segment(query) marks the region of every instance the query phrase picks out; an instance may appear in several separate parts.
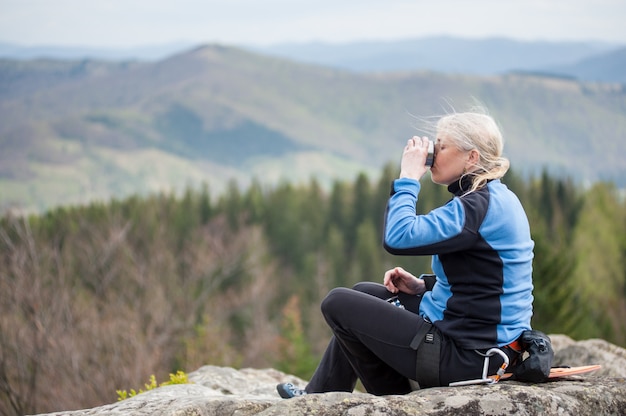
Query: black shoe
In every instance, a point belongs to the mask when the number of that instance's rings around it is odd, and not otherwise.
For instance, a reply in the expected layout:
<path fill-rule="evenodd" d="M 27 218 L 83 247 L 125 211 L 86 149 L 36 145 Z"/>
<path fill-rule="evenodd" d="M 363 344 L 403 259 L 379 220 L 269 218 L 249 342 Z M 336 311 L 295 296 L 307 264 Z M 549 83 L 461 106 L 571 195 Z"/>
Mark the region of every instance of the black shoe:
<path fill-rule="evenodd" d="M 298 396 L 302 396 L 307 394 L 306 391 L 298 388 L 291 383 L 283 383 L 276 386 L 277 390 L 280 396 L 285 399 L 292 398 Z"/>

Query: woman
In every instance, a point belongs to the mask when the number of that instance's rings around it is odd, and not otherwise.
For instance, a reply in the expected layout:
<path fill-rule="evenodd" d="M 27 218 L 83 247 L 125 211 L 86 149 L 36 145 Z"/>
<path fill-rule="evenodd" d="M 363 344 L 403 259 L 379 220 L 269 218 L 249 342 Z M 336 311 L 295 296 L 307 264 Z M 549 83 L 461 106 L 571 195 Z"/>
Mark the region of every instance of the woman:
<path fill-rule="evenodd" d="M 389 253 L 400 255 L 432 255 L 432 274 L 419 278 L 398 267 L 385 272 L 382 284 L 367 282 L 357 284 L 353 289 L 334 288 L 321 303 L 322 312 L 334 335 L 314 375 L 304 390 L 288 383 L 276 386 L 282 398 L 287 398 L 309 393 L 353 390 L 358 378 L 369 393 L 380 395 L 409 393 L 412 389 L 409 379 L 418 381 L 421 387 L 446 386 L 453 382 L 482 378 L 485 351 L 495 347 L 500 348 L 513 361 L 519 356 L 516 341 L 522 332 L 529 329 L 532 312 L 532 269 L 533 247 L 527 218 L 519 200 L 499 179 L 508 171 L 509 161 L 502 156 L 503 138 L 493 118 L 481 112 L 447 114 L 437 122 L 434 163 L 431 168 L 431 178 L 435 183 L 447 186 L 453 197 L 447 204 L 423 215 L 416 214 L 421 179 L 429 167 L 425 165 L 430 141 L 425 137 L 412 137 L 402 153 L 400 177 L 393 182 L 385 219 L 384 246 Z M 490 361 L 489 374 L 494 374 L 504 359 L 496 354 Z M 388 302 L 395 294 L 404 308 L 398 308 Z"/>

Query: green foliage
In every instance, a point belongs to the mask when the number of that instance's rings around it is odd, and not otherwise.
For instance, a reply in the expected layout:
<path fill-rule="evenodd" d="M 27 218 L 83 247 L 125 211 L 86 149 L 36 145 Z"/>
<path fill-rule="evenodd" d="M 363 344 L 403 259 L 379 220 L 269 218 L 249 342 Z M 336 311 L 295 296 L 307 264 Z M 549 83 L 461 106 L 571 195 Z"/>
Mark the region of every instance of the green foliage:
<path fill-rule="evenodd" d="M 616 197 L 615 190 L 603 184 L 596 184 L 585 195 L 584 204 L 573 232 L 573 248 L 577 255 L 574 269 L 570 281 L 570 289 L 573 296 L 572 308 L 584 311 L 584 315 L 569 329 L 573 336 L 606 337 L 622 344 L 626 343 L 623 322 L 617 321 L 618 316 L 624 316 L 626 309 L 624 294 L 626 293 L 626 281 L 624 274 L 626 263 L 622 243 L 624 229 L 618 225 L 623 224 L 624 211 Z"/>
<path fill-rule="evenodd" d="M 131 389 L 129 393 L 125 390 L 116 390 L 118 397 L 118 401 L 124 400 L 134 396 L 157 388 L 158 387 L 177 384 L 189 384 L 188 376 L 184 371 L 179 370 L 175 374 L 169 373 L 169 380 L 158 384 L 157 383 L 155 375 L 151 375 L 148 383 L 145 384 L 145 390 L 141 389 L 138 391 Z"/>
<path fill-rule="evenodd" d="M 310 344 L 303 329 L 299 301 L 298 296 L 292 296 L 284 307 L 282 312 L 281 333 L 281 338 L 279 338 L 279 359 L 275 362 L 275 367 L 284 372 L 298 376 L 305 379 L 309 379 L 312 375 L 316 367 L 318 360 L 316 356 L 312 354 Z"/>

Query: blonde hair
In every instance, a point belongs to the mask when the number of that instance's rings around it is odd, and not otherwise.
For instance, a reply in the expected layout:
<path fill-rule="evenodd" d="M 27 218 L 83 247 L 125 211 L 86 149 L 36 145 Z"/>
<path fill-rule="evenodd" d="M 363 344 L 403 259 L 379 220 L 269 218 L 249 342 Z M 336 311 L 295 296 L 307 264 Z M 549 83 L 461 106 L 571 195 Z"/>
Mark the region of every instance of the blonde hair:
<path fill-rule="evenodd" d="M 478 150 L 479 159 L 476 165 L 477 169 L 463 174 L 459 180 L 469 175 L 473 177 L 470 193 L 486 185 L 489 180 L 502 178 L 509 169 L 510 163 L 508 159 L 502 156 L 503 150 L 503 137 L 499 128 L 494 119 L 483 111 L 475 111 L 454 113 L 443 116 L 439 119 L 436 126 L 438 136 L 443 135 L 454 145 L 464 151 Z"/>

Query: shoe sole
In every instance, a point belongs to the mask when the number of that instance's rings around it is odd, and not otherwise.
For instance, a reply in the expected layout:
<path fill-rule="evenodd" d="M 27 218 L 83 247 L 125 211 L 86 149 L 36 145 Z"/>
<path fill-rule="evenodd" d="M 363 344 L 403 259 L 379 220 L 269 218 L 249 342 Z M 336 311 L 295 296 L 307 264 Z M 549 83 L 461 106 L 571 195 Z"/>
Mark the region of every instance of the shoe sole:
<path fill-rule="evenodd" d="M 289 399 L 297 396 L 294 395 L 290 395 L 292 394 L 287 390 L 285 388 L 283 384 L 279 384 L 278 386 L 277 384 L 277 390 L 282 399 Z"/>

